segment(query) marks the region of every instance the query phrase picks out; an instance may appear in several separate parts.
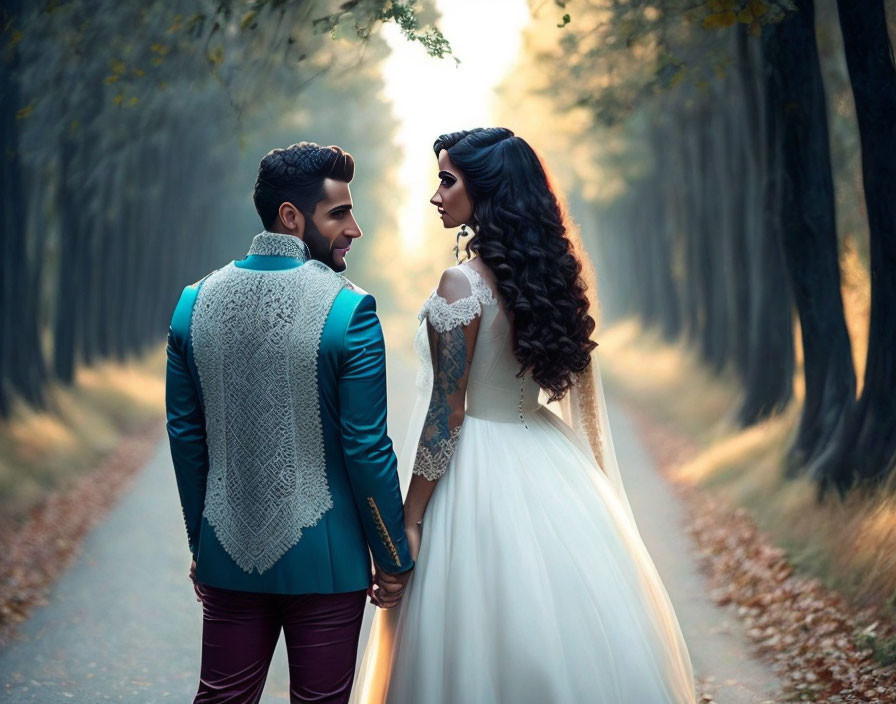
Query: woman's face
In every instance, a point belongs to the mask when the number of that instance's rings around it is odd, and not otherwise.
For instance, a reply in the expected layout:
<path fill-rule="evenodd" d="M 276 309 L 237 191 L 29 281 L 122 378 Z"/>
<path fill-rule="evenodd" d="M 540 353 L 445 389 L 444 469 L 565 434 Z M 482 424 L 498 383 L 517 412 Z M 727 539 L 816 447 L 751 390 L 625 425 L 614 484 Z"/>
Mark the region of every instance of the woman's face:
<path fill-rule="evenodd" d="M 436 206 L 445 228 L 456 228 L 466 223 L 471 219 L 473 211 L 473 203 L 468 193 L 460 170 L 452 163 L 447 150 L 443 149 L 438 154 L 439 177 L 440 181 L 438 189 L 429 201 Z"/>

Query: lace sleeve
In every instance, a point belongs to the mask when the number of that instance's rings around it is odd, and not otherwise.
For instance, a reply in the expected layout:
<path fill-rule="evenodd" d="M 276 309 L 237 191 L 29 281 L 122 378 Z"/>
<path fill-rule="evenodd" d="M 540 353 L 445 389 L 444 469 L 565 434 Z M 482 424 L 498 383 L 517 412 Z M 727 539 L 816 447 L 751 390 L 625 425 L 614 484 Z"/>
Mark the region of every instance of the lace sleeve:
<path fill-rule="evenodd" d="M 454 328 L 469 325 L 473 320 L 481 315 L 481 303 L 475 295 L 470 295 L 451 302 L 435 291 L 425 303 L 418 317 L 421 322 L 425 318 L 437 332 L 444 333 Z"/>
<path fill-rule="evenodd" d="M 431 481 L 437 481 L 447 470 L 460 437 L 464 416 L 466 385 L 482 305 L 471 289 L 468 278 L 455 268 L 445 272 L 437 289 L 423 307 L 420 316 L 427 321 L 427 331 L 433 369 L 433 382 L 430 403 L 416 452 L 413 473 Z"/>

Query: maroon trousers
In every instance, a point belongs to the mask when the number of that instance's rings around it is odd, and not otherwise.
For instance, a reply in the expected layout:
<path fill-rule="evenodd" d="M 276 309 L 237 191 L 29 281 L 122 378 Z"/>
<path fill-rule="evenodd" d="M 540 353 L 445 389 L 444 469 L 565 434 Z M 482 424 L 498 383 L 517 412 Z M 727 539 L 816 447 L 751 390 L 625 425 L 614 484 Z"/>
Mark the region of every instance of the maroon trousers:
<path fill-rule="evenodd" d="M 196 591 L 203 604 L 203 641 L 200 682 L 194 704 L 255 704 L 259 702 L 275 647 L 282 628 L 288 653 L 290 677 L 290 701 L 338 704 L 348 703 L 352 684 L 366 591 L 336 594 L 284 595 L 246 592 L 221 589 L 196 582 Z"/>

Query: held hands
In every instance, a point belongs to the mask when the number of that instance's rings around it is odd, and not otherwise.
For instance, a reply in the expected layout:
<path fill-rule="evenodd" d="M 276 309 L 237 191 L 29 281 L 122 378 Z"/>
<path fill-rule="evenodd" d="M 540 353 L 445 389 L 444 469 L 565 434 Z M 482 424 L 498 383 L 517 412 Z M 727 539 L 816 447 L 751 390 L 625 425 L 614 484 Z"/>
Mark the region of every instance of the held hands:
<path fill-rule="evenodd" d="M 367 590 L 372 604 L 384 609 L 394 608 L 399 602 L 404 592 L 405 587 L 413 571 L 409 570 L 399 574 L 389 574 L 385 572 L 377 565 L 374 572 L 374 584 Z"/>
<path fill-rule="evenodd" d="M 374 583 L 368 590 L 368 595 L 374 605 L 384 609 L 392 608 L 399 603 L 413 570 L 398 574 L 389 574 L 384 571 L 376 564 L 374 575 Z M 405 527 L 409 548 L 413 560 L 416 561 L 419 553 L 422 536 L 422 521 L 417 522 L 406 520 Z"/>

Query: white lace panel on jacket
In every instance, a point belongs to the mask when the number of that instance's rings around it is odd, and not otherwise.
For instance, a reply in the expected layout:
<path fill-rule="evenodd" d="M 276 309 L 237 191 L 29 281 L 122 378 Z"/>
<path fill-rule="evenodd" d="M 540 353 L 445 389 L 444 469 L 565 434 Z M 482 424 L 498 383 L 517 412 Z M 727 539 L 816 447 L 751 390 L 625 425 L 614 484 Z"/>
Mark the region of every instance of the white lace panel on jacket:
<path fill-rule="evenodd" d="M 224 549 L 244 571 L 264 573 L 301 538 L 303 529 L 314 526 L 333 505 L 327 481 L 317 376 L 318 351 L 323 327 L 337 293 L 345 286 L 344 279 L 319 262 L 311 261 L 291 270 L 257 271 L 229 265 L 211 275 L 200 289 L 192 316 L 191 333 L 204 404 L 210 463 L 204 513 Z"/>

